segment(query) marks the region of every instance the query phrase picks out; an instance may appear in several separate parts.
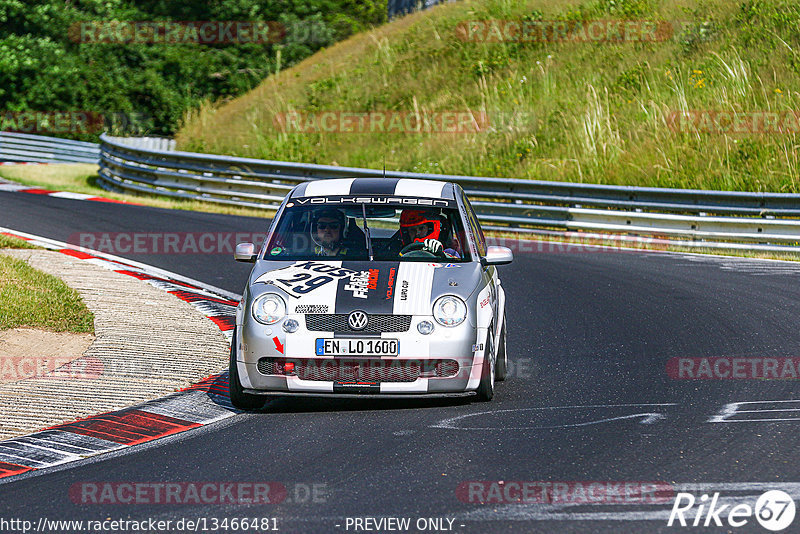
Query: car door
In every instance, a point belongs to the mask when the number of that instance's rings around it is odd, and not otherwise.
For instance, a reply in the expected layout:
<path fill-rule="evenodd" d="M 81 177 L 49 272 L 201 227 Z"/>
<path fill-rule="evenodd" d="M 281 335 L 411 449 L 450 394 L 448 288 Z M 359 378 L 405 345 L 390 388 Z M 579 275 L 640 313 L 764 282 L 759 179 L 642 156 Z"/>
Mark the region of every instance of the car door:
<path fill-rule="evenodd" d="M 459 186 L 458 191 L 466 215 L 468 231 L 476 249 L 478 260 L 486 255 L 487 249 L 486 239 L 476 215 L 466 195 Z M 498 287 L 499 281 L 496 266 L 483 266 L 483 283 L 489 287 L 490 292 L 490 296 L 495 328 L 499 327 L 497 321 L 499 310 Z"/>

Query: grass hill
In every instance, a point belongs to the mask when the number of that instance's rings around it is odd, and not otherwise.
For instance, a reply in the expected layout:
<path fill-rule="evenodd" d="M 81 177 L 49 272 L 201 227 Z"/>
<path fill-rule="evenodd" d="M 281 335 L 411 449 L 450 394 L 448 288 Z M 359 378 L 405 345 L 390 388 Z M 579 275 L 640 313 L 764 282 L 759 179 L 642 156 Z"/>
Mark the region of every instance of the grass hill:
<path fill-rule="evenodd" d="M 180 149 L 281 160 L 379 168 L 410 171 L 672 187 L 800 192 L 797 112 L 800 108 L 800 5 L 794 0 L 463 0 L 406 17 L 338 43 L 277 74 L 243 96 L 221 105 L 207 105 L 189 114 L 177 136 Z M 472 113 L 482 131 L 467 133 L 406 133 L 371 131 L 360 133 L 286 131 L 285 113 L 315 116 L 325 110 L 352 112 L 438 113 L 452 111 Z M 566 22 L 572 30 L 568 39 L 528 39 L 521 42 L 476 42 L 466 37 L 473 21 L 489 21 Z M 614 42 L 582 41 L 575 30 L 595 21 L 632 20 L 661 21 L 657 40 Z M 676 113 L 698 111 L 690 120 L 676 121 Z"/>

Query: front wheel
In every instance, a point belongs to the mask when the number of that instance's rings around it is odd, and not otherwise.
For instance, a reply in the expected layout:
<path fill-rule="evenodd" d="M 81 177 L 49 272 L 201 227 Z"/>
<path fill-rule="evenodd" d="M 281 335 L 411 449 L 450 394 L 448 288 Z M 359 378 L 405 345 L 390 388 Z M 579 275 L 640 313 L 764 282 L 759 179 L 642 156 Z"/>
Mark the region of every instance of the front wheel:
<path fill-rule="evenodd" d="M 484 357 L 480 382 L 477 391 L 479 400 L 486 402 L 491 401 L 494 395 L 495 375 L 494 339 L 493 329 L 493 325 L 490 325 L 487 333 L 486 346 L 484 352 Z"/>
<path fill-rule="evenodd" d="M 229 388 L 231 404 L 235 407 L 244 410 L 257 410 L 263 407 L 266 401 L 265 397 L 249 394 L 244 392 L 239 378 L 236 357 L 236 347 L 237 343 L 236 334 L 236 328 L 234 330 L 231 344 L 229 366 Z"/>

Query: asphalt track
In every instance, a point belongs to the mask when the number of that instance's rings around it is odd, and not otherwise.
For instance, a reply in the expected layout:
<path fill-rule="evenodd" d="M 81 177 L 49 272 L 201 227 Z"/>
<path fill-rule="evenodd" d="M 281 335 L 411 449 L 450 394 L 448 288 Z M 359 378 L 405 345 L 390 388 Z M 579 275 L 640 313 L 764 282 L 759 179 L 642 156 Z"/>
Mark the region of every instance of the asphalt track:
<path fill-rule="evenodd" d="M 198 430 L 0 484 L 0 518 L 81 520 L 275 517 L 281 532 L 357 532 L 346 518 L 367 517 L 447 518 L 453 519 L 452 532 L 668 532 L 676 529 L 707 532 L 767 532 L 752 520 L 743 528 L 666 527 L 666 518 L 673 504 L 483 504 L 461 501 L 455 490 L 466 481 L 658 481 L 701 494 L 718 490 L 725 496 L 761 494 L 743 483 L 766 482 L 797 497 L 798 466 L 800 393 L 795 380 L 674 380 L 667 375 L 667 362 L 674 357 L 797 357 L 800 344 L 800 265 L 640 252 L 590 252 L 522 254 L 500 272 L 508 297 L 508 346 L 513 372 L 489 405 L 473 401 L 273 400 L 261 413 L 243 414 Z M 267 220 L 91 202 L 4 192 L 0 194 L 0 226 L 65 241 L 78 232 L 264 232 Z M 73 483 L 108 482 L 276 481 L 290 488 L 289 499 L 279 504 L 258 505 L 74 504 L 68 493 Z M 226 254 L 121 254 L 240 294 L 249 269 Z M 753 402 L 736 408 L 755 412 L 715 419 L 727 404 Z M 316 499 L 305 499 L 304 489 L 318 483 L 326 492 Z"/>

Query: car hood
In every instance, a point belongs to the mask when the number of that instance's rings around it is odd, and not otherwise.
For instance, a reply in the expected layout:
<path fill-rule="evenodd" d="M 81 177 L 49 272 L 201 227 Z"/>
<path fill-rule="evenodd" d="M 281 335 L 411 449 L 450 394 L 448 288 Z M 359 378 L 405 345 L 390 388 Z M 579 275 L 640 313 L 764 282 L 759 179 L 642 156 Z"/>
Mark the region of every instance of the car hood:
<path fill-rule="evenodd" d="M 465 263 L 331 261 L 308 261 L 286 262 L 258 260 L 250 277 L 251 295 L 278 290 L 286 299 L 289 313 L 348 313 L 355 310 L 362 310 L 368 313 L 389 314 L 431 315 L 431 303 L 443 294 L 455 294 L 466 300 L 481 283 L 482 266 L 477 262 Z"/>

